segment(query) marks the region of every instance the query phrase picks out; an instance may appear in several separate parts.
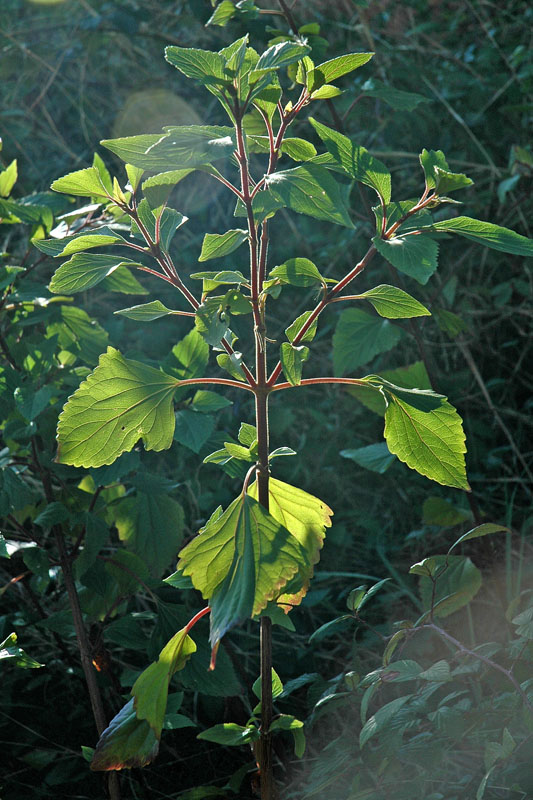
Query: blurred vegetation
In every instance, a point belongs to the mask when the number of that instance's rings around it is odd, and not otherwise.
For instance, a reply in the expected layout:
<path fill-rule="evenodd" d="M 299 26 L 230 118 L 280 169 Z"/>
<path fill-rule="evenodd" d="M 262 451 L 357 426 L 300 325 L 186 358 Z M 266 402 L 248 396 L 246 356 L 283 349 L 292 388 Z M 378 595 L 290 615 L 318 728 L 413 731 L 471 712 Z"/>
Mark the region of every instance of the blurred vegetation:
<path fill-rule="evenodd" d="M 303 766 L 282 746 L 277 769 L 288 799 L 328 796 L 336 800 L 472 799 L 492 766 L 497 770 L 478 796 L 491 800 L 531 797 L 531 725 L 512 686 L 487 664 L 454 657 L 426 631 L 406 641 L 400 656 L 427 667 L 446 657 L 457 670 L 451 682 L 414 677 L 417 704 L 395 718 L 380 743 L 358 748 L 361 702 L 373 680 L 358 686 L 358 678 L 381 667 L 385 638 L 394 633 L 393 620 L 416 619 L 420 610 L 417 579 L 407 570 L 424 556 L 445 552 L 464 530 L 485 521 L 503 523 L 514 533 L 469 541 L 463 549 L 484 575 L 484 585 L 469 606 L 451 617 L 450 634 L 516 672 L 519 682 L 528 679 L 533 661 L 531 621 L 521 630 L 510 621 L 530 608 L 532 564 L 531 331 L 532 262 L 451 240 L 443 242 L 439 273 L 415 294 L 434 315 L 409 329 L 398 348 L 375 359 L 372 372 L 424 362 L 433 388 L 448 396 L 463 416 L 467 438 L 467 463 L 472 496 L 431 484 L 397 461 L 383 474 L 368 470 L 339 453 L 382 441 L 382 421 L 347 392 L 324 388 L 295 389 L 283 405 L 272 402 L 272 441 L 298 450 L 301 460 L 281 459 L 275 475 L 320 496 L 336 512 L 312 588 L 294 619 L 296 633 L 276 627 L 274 660 L 283 681 L 309 676 L 279 708 L 309 720 L 308 749 Z M 349 0 L 311 0 L 291 6 L 298 25 L 320 23 L 312 45 L 326 57 L 357 50 L 375 51 L 373 62 L 345 81 L 346 92 L 321 113 L 326 125 L 334 118 L 348 134 L 389 165 L 404 197 L 419 191 L 423 177 L 417 159 L 421 148 L 443 149 L 453 170 L 471 175 L 476 185 L 463 194 L 464 212 L 533 236 L 533 10 L 529 2 Z M 276 4 L 258 3 L 277 14 L 243 15 L 224 27 L 204 26 L 213 12 L 208 0 L 38 2 L 3 0 L 0 72 L 2 166 L 18 159 L 15 200 L 46 192 L 53 178 L 91 164 L 95 150 L 116 169 L 98 141 L 106 137 L 159 131 L 163 124 L 219 123 L 218 109 L 163 60 L 165 44 L 219 49 L 248 31 L 257 49 L 288 27 Z M 50 564 L 36 564 L 19 549 L 1 563 L 0 641 L 16 629 L 21 647 L 47 668 L 28 672 L 4 666 L 0 726 L 8 758 L 0 789 L 3 800 L 23 796 L 101 798 L 102 778 L 89 773 L 79 747 L 93 746 L 96 739 L 50 528 L 43 527 Z M 220 664 L 206 689 L 207 646 L 185 681 L 197 690 L 180 709 L 197 726 L 166 731 L 158 761 L 145 771 L 134 770 L 122 779 L 125 798 L 236 796 L 222 787 L 243 767 L 240 798 L 255 796 L 244 774 L 252 756 L 196 740 L 196 732 L 223 719 L 240 722 L 248 713 L 242 693 L 256 677 L 255 630 L 245 626 L 228 637 Z M 134 678 L 175 629 L 191 602 L 160 582 L 138 592 L 125 585 L 122 605 L 91 608 L 90 595 L 102 590 L 86 580 L 82 605 L 95 649 L 106 665 L 97 675 L 109 717 L 119 708 Z M 43 464 L 53 457 L 55 419 L 65 399 L 96 360 L 78 344 L 59 343 L 79 360 L 64 363 L 64 373 L 42 371 L 35 385 L 28 362 L 45 328 L 60 323 L 54 303 L 45 304 L 39 320 L 24 303 L 23 291 L 44 294 L 54 266 L 28 245 L 29 226 L 2 225 L 0 241 L 6 264 L 28 268 L 16 321 L 0 320 L 3 336 L 12 336 L 30 387 L 54 386 L 38 424 Z M 273 223 L 271 263 L 291 255 L 310 256 L 324 275 L 339 275 L 363 253 L 371 230 L 368 196 L 353 192 L 357 230 L 330 229 L 315 220 L 282 212 Z M 143 452 L 133 466 L 156 476 L 183 511 L 183 540 L 195 533 L 213 507 L 232 498 L 236 483 L 200 461 L 194 451 L 176 443 L 163 457 Z M 78 304 L 102 328 L 101 338 L 127 355 L 159 362 L 185 334 L 188 326 L 162 320 L 147 328 L 111 314 L 117 304 L 105 293 L 87 293 Z M 196 175 L 180 184 L 172 204 L 190 217 L 175 257 L 185 274 L 195 271 L 204 231 L 222 231 L 229 212 L 226 197 Z M 326 623 L 343 614 L 350 589 L 392 577 L 366 609 L 363 622 L 308 638 Z M 199 452 L 202 457 L 232 436 L 252 410 L 232 396 L 233 405 L 220 411 Z M 2 530 L 6 540 L 32 539 L 36 529 L 24 514 L 31 497 L 9 509 Z M 30 463 L 32 435 L 21 423 L 4 433 L 1 467 L 11 464 L 6 451 L 17 441 L 19 464 Z M 336 316 L 330 311 L 317 338 L 317 373 L 331 371 L 330 336 Z M 73 502 L 88 510 L 80 471 L 55 475 Z M 362 291 L 390 278 L 383 261 L 361 278 Z M 370 713 L 402 692 L 386 676 Z M 413 99 L 398 93 L 393 106 L 378 95 L 381 85 L 427 98 L 411 109 Z M 128 468 L 117 492 L 138 498 L 143 494 Z M 63 198 L 37 196 L 56 216 L 68 210 Z M 182 794 L 201 783 L 199 794 Z M 287 255 L 287 229 L 294 252 Z"/>

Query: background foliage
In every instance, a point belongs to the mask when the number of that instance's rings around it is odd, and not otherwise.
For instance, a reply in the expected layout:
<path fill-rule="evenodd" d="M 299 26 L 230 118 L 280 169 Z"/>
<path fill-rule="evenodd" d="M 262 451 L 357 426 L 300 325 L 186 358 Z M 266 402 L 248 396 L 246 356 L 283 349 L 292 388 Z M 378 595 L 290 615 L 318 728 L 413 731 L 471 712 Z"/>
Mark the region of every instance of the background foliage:
<path fill-rule="evenodd" d="M 161 130 L 162 124 L 220 123 L 216 107 L 181 80 L 161 56 L 165 43 L 218 49 L 249 30 L 259 47 L 287 27 L 281 16 L 247 14 L 224 26 L 203 26 L 213 12 L 208 2 L 65 2 L 54 5 L 4 0 L 0 86 L 4 169 L 16 157 L 19 176 L 10 197 L 26 210 L 23 222 L 10 224 L 9 208 L 2 208 L 2 346 L 5 370 L 0 508 L 3 517 L 2 602 L 0 640 L 16 630 L 20 647 L 45 668 L 15 669 L 17 643 L 5 642 L 0 727 L 8 761 L 2 786 L 4 800 L 30 792 L 36 797 L 100 797 L 102 778 L 89 774 L 80 749 L 96 739 L 60 567 L 62 541 L 74 546 L 83 529 L 89 543 L 73 566 L 109 718 L 120 707 L 137 675 L 192 613 L 190 595 L 161 582 L 173 570 L 175 550 L 198 530 L 213 506 L 231 500 L 234 483 L 197 459 L 237 436 L 237 421 L 249 411 L 236 396 L 223 408 L 208 397 L 202 411 L 182 405 L 177 415 L 189 438 L 155 460 L 152 453 L 134 452 L 103 472 L 53 466 L 55 426 L 60 407 L 110 343 L 128 356 L 179 370 L 190 356 L 179 321 L 164 319 L 149 327 L 111 313 L 117 303 L 106 293 L 86 293 L 72 303 L 53 297 L 46 288 L 54 266 L 27 241 L 71 209 L 68 199 L 46 193 L 53 178 L 91 163 L 100 139 Z M 284 458 L 276 474 L 318 495 L 336 511 L 312 590 L 294 616 L 296 632 L 275 627 L 275 662 L 286 689 L 277 709 L 307 719 L 308 749 L 303 763 L 294 758 L 289 738 L 279 740 L 279 771 L 288 797 L 376 798 L 518 798 L 530 795 L 531 721 L 508 678 L 427 629 L 396 638 L 399 649 L 392 655 L 389 636 L 415 622 L 428 604 L 427 592 L 408 568 L 427 555 L 445 553 L 462 532 L 485 520 L 506 524 L 514 533 L 472 540 L 461 547 L 473 564 L 460 579 L 472 602 L 441 622 L 464 647 L 496 660 L 523 682 L 531 674 L 531 381 L 529 377 L 532 261 L 446 240 L 438 274 L 417 295 L 434 314 L 403 334 L 398 350 L 377 356 L 373 370 L 408 365 L 458 407 L 465 421 L 472 497 L 433 485 L 377 451 L 361 450 L 381 440 L 382 420 L 344 391 L 296 388 L 283 406 L 272 402 L 272 440 L 303 453 L 297 467 Z M 355 50 L 375 50 L 372 69 L 361 68 L 332 103 L 347 132 L 393 168 L 393 179 L 407 197 L 421 188 L 418 154 L 423 147 L 445 151 L 452 169 L 471 175 L 476 185 L 463 193 L 464 213 L 506 225 L 530 237 L 533 155 L 530 135 L 533 113 L 532 11 L 528 3 L 452 2 L 296 2 L 297 24 L 317 22 L 321 31 L 309 37 L 318 58 Z M 196 740 L 197 733 L 222 720 L 245 723 L 253 702 L 250 687 L 257 675 L 254 632 L 244 625 L 221 648 L 216 672 L 208 674 L 207 623 L 203 643 L 173 686 L 160 757 L 150 769 L 124 774 L 125 797 L 254 796 L 246 770 L 254 768 L 252 754 Z M 363 191 L 356 207 L 357 230 L 331 229 L 310 218 L 279 215 L 293 236 L 294 255 L 311 257 L 325 275 L 336 274 L 360 256 L 369 234 L 369 199 Z M 180 238 L 179 263 L 194 273 L 204 230 L 224 230 L 227 201 L 196 177 L 177 191 L 174 206 L 192 218 Z M 362 623 L 347 619 L 322 628 L 345 613 L 350 589 L 391 577 L 361 612 Z M 321 331 L 323 373 L 332 369 L 328 336 L 336 322 L 332 313 Z M 361 288 L 389 281 L 386 265 L 381 261 Z M 159 530 L 169 549 L 152 552 L 147 530 Z M 279 241 L 279 259 L 286 259 L 286 241 Z M 185 793 L 202 783 L 198 795 Z"/>

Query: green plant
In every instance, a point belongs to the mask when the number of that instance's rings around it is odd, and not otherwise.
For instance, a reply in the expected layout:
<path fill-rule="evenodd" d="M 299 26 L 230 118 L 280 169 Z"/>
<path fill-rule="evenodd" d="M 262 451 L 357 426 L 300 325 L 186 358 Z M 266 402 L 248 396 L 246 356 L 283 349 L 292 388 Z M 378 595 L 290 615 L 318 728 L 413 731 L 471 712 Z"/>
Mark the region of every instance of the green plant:
<path fill-rule="evenodd" d="M 197 537 L 181 551 L 174 585 L 184 586 L 188 577 L 209 603 L 169 642 L 132 688 L 133 698 L 104 732 L 92 761 L 93 770 L 147 764 L 158 750 L 170 679 L 196 647 L 188 635 L 201 615 L 210 613 L 213 668 L 221 638 L 229 629 L 250 617 L 261 619 L 261 688 L 260 721 L 254 716 L 242 729 L 225 728 L 232 743 L 256 741 L 263 799 L 275 796 L 271 764 L 271 734 L 280 725 L 273 719 L 270 640 L 271 623 L 300 602 L 309 585 L 331 512 L 323 502 L 269 475 L 272 458 L 294 454 L 286 447 L 269 452 L 268 397 L 300 385 L 339 384 L 350 386 L 385 410 L 385 438 L 389 452 L 423 475 L 442 484 L 468 490 L 464 461 L 464 438 L 458 414 L 445 397 L 428 389 L 396 384 L 382 376 L 344 377 L 399 342 L 403 330 L 389 321 L 429 315 L 426 307 L 397 286 L 381 285 L 355 296 L 342 293 L 378 254 L 402 273 L 424 285 L 436 270 L 439 238 L 452 233 L 499 251 L 521 255 L 533 255 L 533 243 L 513 231 L 465 216 L 433 219 L 431 212 L 452 201 L 448 195 L 473 183 L 465 175 L 451 172 L 442 151 L 423 151 L 420 159 L 425 178 L 425 189 L 416 200 L 392 201 L 389 170 L 363 147 L 313 118 L 310 123 L 327 152 L 319 155 L 310 140 L 286 136 L 289 127 L 308 104 L 338 95 L 334 81 L 370 60 L 372 53 L 354 53 L 314 65 L 302 34 L 277 40 L 261 57 L 249 46 L 247 35 L 219 52 L 169 47 L 166 60 L 217 97 L 232 125 L 170 127 L 160 134 L 105 140 L 102 144 L 125 161 L 129 183 L 123 188 L 98 159 L 93 167 L 69 174 L 51 184 L 57 192 L 91 198 L 102 210 L 102 222 L 63 238 L 35 242 L 42 251 L 54 256 L 72 256 L 56 271 L 49 288 L 59 294 L 91 289 L 103 280 L 126 279 L 131 269 L 144 271 L 175 287 L 192 310 L 170 309 L 157 300 L 117 312 L 143 322 L 174 314 L 195 318 L 178 356 L 183 367 L 164 371 L 124 357 L 112 347 L 68 401 L 58 421 L 58 462 L 95 469 L 112 463 L 142 439 L 146 450 L 160 451 L 170 446 L 176 431 L 172 400 L 199 385 L 225 386 L 254 395 L 256 424 L 242 423 L 238 443 L 227 442 L 207 459 L 231 470 L 239 461 L 248 466 L 241 493 L 225 510 L 217 509 Z M 270 231 L 275 214 L 284 208 L 353 229 L 347 201 L 352 183 L 369 187 L 377 196 L 375 235 L 368 250 L 342 278 L 324 277 L 310 260 L 294 254 L 272 270 L 267 263 Z M 195 273 L 191 277 L 204 283 L 199 299 L 187 285 L 170 254 L 171 241 L 186 218 L 166 204 L 172 188 L 195 169 L 222 183 L 236 198 L 235 216 L 245 218 L 247 227 L 205 236 L 199 261 L 225 257 L 249 243 L 249 272 L 230 269 Z M 320 315 L 328 306 L 340 302 L 367 301 L 377 315 L 353 307 L 341 312 L 333 341 L 334 376 L 302 378 Z M 287 340 L 281 344 L 278 362 L 269 370 L 266 357 L 269 346 L 267 310 L 283 291 L 315 289 L 315 306 L 285 323 Z M 202 377 L 197 369 L 206 345 L 218 351 L 217 362 L 231 377 Z M 265 153 L 267 164 L 260 177 L 252 177 L 251 155 Z M 277 76 L 287 67 L 294 97 L 287 101 Z M 299 163 L 295 168 L 277 169 L 281 154 Z M 226 163 L 239 169 L 238 185 L 227 176 Z M 114 248 L 111 255 L 86 252 L 104 245 Z M 193 399 L 188 435 L 197 426 Z M 221 739 L 216 726 L 210 738 Z"/>

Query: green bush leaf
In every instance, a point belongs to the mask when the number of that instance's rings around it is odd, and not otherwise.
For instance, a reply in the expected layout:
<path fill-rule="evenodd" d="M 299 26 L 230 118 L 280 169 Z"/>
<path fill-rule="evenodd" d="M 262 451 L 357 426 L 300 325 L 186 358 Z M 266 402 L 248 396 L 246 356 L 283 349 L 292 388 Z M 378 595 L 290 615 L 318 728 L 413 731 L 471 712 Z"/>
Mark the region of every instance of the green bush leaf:
<path fill-rule="evenodd" d="M 412 277 L 420 283 L 425 285 L 437 268 L 438 248 L 438 243 L 429 237 L 420 235 L 407 234 L 403 236 L 397 236 L 387 240 L 377 236 L 372 240 L 377 250 L 386 260 L 403 273 Z"/>
<path fill-rule="evenodd" d="M 250 494 L 238 496 L 222 514 L 216 512 L 194 540 L 180 552 L 178 567 L 184 575 L 190 575 L 194 585 L 211 604 L 211 628 L 210 641 L 214 647 L 229 628 L 261 612 L 270 600 L 275 599 L 287 583 L 308 561 L 307 554 L 297 539 L 260 505 Z"/>
<path fill-rule="evenodd" d="M 512 254 L 533 257 L 533 240 L 523 236 L 512 230 L 487 222 L 463 216 L 436 222 L 432 225 L 430 230 L 441 231 L 457 234 L 477 243 L 498 251 Z"/>
<path fill-rule="evenodd" d="M 18 175 L 17 168 L 17 161 L 15 158 L 4 170 L 0 171 L 0 196 L 5 198 L 9 196 L 13 187 L 17 180 Z"/>
<path fill-rule="evenodd" d="M 133 697 L 111 721 L 99 739 L 90 767 L 92 771 L 105 771 L 145 766 L 153 761 L 158 754 L 159 746 L 159 741 L 154 732 L 146 720 L 137 720 Z"/>
<path fill-rule="evenodd" d="M 308 163 L 293 169 L 275 173 L 268 177 L 267 185 L 272 195 L 293 211 L 350 228 L 354 227 L 346 209 L 339 185 L 326 169 L 318 165 Z"/>
<path fill-rule="evenodd" d="M 214 726 L 197 735 L 197 739 L 213 742 L 226 746 L 240 746 L 259 739 L 259 730 L 254 726 L 242 726 L 235 723 L 222 723 Z"/>
<path fill-rule="evenodd" d="M 318 284 L 324 284 L 325 280 L 321 275 L 316 266 L 308 258 L 291 258 L 283 264 L 275 267 L 268 276 L 270 280 L 275 279 L 281 283 L 302 287 L 316 286 Z"/>
<path fill-rule="evenodd" d="M 147 322 L 155 320 L 168 315 L 180 313 L 167 308 L 159 299 L 145 304 L 138 305 L 128 308 L 115 311 L 114 314 L 119 315 L 138 321 Z"/>
<path fill-rule="evenodd" d="M 363 748 L 370 738 L 381 732 L 390 725 L 394 717 L 414 695 L 410 694 L 409 695 L 397 698 L 387 703 L 378 710 L 365 724 L 360 732 L 359 743 L 360 748 Z"/>
<path fill-rule="evenodd" d="M 170 46 L 165 49 L 165 59 L 187 77 L 206 85 L 222 85 L 228 81 L 225 72 L 226 59 L 221 54 L 210 51 L 192 48 L 185 48 L 174 46 Z"/>
<path fill-rule="evenodd" d="M 436 178 L 435 169 L 438 168 L 444 171 L 449 171 L 449 167 L 444 154 L 441 150 L 427 150 L 424 148 L 419 157 L 420 163 L 423 169 L 425 177 L 426 185 L 427 189 L 435 189 L 436 185 Z"/>
<path fill-rule="evenodd" d="M 446 617 L 468 604 L 475 596 L 481 587 L 482 582 L 481 573 L 468 557 L 457 555 L 441 555 L 432 557 L 432 570 L 434 575 L 433 580 L 426 575 L 420 574 L 419 584 L 421 597 L 425 609 L 429 610 L 434 600 L 433 612 L 435 616 L 442 618 Z M 436 591 L 434 592 L 434 580 L 436 580 Z"/>
<path fill-rule="evenodd" d="M 391 179 L 390 172 L 382 162 L 370 155 L 366 149 L 355 144 L 347 137 L 311 118 L 310 121 L 318 135 L 322 140 L 336 163 L 340 165 L 344 171 L 354 179 L 374 189 L 385 204 L 390 203 L 391 193 Z"/>
<path fill-rule="evenodd" d="M 302 371 L 303 363 L 307 360 L 309 353 L 309 348 L 303 345 L 295 346 L 288 342 L 284 342 L 281 346 L 280 351 L 280 358 L 284 374 L 288 381 L 293 386 L 300 385 L 302 377 Z"/>
<path fill-rule="evenodd" d="M 232 19 L 236 12 L 235 4 L 231 0 L 222 0 L 215 8 L 213 13 L 204 26 L 216 25 L 222 27 L 226 26 L 230 19 Z"/>
<path fill-rule="evenodd" d="M 253 71 L 252 76 L 259 77 L 270 70 L 283 68 L 301 59 L 309 53 L 311 49 L 309 46 L 288 41 L 284 41 L 274 45 L 264 52 L 260 57 Z"/>
<path fill-rule="evenodd" d="M 328 84 L 342 76 L 351 72 L 367 63 L 373 57 L 374 53 L 352 53 L 340 56 L 320 64 L 309 72 L 307 76 L 307 87 L 311 92 L 326 84 Z"/>
<path fill-rule="evenodd" d="M 361 90 L 365 96 L 371 97 L 382 100 L 396 110 L 403 111 L 413 111 L 419 104 L 423 103 L 430 102 L 430 99 L 420 94 L 397 89 L 389 86 L 376 79 L 372 78 L 364 83 Z"/>
<path fill-rule="evenodd" d="M 492 523 L 484 523 L 472 529 L 461 536 L 450 548 L 448 552 L 450 553 L 454 548 L 466 541 L 471 539 L 478 538 L 495 533 L 511 533 L 510 528 Z"/>
<path fill-rule="evenodd" d="M 137 263 L 117 255 L 89 254 L 81 253 L 75 255 L 57 269 L 50 283 L 50 291 L 59 294 L 80 292 L 93 287 L 109 276 L 116 270 L 122 267 L 138 267 Z"/>
<path fill-rule="evenodd" d="M 215 418 L 209 415 L 199 414 L 195 411 L 185 408 L 176 412 L 176 423 L 174 435 L 174 440 L 198 454 L 213 432 L 215 425 Z"/>
<path fill-rule="evenodd" d="M 235 229 L 227 231 L 223 234 L 205 234 L 199 259 L 200 262 L 209 260 L 213 258 L 218 258 L 227 255 L 240 247 L 248 238 L 248 231 L 241 229 Z"/>
<path fill-rule="evenodd" d="M 61 238 L 43 239 L 35 239 L 31 241 L 37 249 L 46 254 L 54 257 L 70 255 L 74 253 L 93 248 L 126 241 L 123 237 L 108 226 L 102 226 L 96 230 L 72 235 Z"/>
<path fill-rule="evenodd" d="M 51 188 L 55 191 L 71 195 L 89 197 L 95 196 L 108 198 L 108 193 L 103 183 L 98 170 L 95 166 L 88 168 L 76 171 L 56 180 L 51 184 Z"/>
<path fill-rule="evenodd" d="M 383 442 L 354 449 L 347 449 L 340 451 L 340 455 L 345 458 L 350 459 L 360 466 L 373 472 L 380 474 L 384 474 L 394 461 L 396 457 L 389 451 L 386 442 Z"/>
<path fill-rule="evenodd" d="M 403 336 L 401 329 L 393 325 L 387 320 L 357 309 L 350 308 L 342 312 L 339 318 L 333 338 L 333 359 L 335 375 L 341 376 L 372 360 L 378 354 L 392 349 Z"/>
<path fill-rule="evenodd" d="M 361 297 L 367 299 L 373 306 L 379 315 L 390 319 L 401 318 L 409 318 L 422 316 L 431 314 L 427 308 L 406 292 L 396 287 L 387 285 L 380 285 L 363 293 Z"/>
<path fill-rule="evenodd" d="M 26 654 L 17 644 L 17 634 L 13 632 L 5 639 L 0 644 L 0 661 L 13 661 L 15 666 L 26 669 L 40 668 L 45 665 L 38 662 Z"/>
<path fill-rule="evenodd" d="M 295 337 L 296 338 L 311 314 L 311 311 L 306 311 L 293 321 L 289 327 L 285 329 L 285 333 L 290 342 L 294 342 Z M 300 342 L 308 342 L 313 340 L 317 330 L 317 320 L 316 318 L 300 340 Z"/>
<path fill-rule="evenodd" d="M 438 406 L 424 411 L 410 404 L 416 402 L 414 396 L 409 400 L 409 396 L 389 393 L 389 402 L 385 415 L 385 437 L 389 450 L 412 469 L 441 484 L 469 490 L 465 466 L 464 455 L 466 451 L 464 434 L 460 418 L 455 408 L 443 397 L 435 395 L 440 401 Z"/>
<path fill-rule="evenodd" d="M 109 347 L 107 352 L 100 357 L 99 365 L 69 399 L 59 418 L 57 461 L 75 466 L 96 467 L 111 463 L 122 453 L 133 448 L 139 439 L 143 439 L 146 449 L 159 451 L 170 447 L 174 431 L 173 396 L 178 384 L 177 380 L 160 371 L 136 361 L 126 359 L 115 349 Z"/>

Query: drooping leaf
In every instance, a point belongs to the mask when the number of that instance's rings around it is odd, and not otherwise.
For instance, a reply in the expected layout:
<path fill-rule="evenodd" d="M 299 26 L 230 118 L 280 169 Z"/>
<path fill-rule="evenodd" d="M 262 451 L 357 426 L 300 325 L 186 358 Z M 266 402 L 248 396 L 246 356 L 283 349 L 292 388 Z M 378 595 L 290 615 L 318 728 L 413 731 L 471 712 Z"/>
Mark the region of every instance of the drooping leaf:
<path fill-rule="evenodd" d="M 350 459 L 360 466 L 364 468 L 383 475 L 395 460 L 395 456 L 391 454 L 385 441 L 380 443 L 358 448 L 341 450 L 340 455 L 345 458 Z"/>
<path fill-rule="evenodd" d="M 154 732 L 146 720 L 138 720 L 134 707 L 134 700 L 132 697 L 128 702 L 112 720 L 99 739 L 90 767 L 92 771 L 105 771 L 127 769 L 145 766 L 153 761 L 158 754 L 159 742 Z"/>
<path fill-rule="evenodd" d="M 137 321 L 146 322 L 152 321 L 168 315 L 180 313 L 167 308 L 159 299 L 148 303 L 134 306 L 128 308 L 115 311 L 114 314 L 123 316 Z"/>
<path fill-rule="evenodd" d="M 43 239 L 36 239 L 32 242 L 41 252 L 54 257 L 70 255 L 79 252 L 93 248 L 126 241 L 123 237 L 111 228 L 107 226 L 103 226 L 95 230 L 75 234 L 61 238 Z"/>
<path fill-rule="evenodd" d="M 290 342 L 294 343 L 310 316 L 312 312 L 306 311 L 293 321 L 289 327 L 285 329 L 285 333 Z M 298 337 L 298 342 L 305 342 L 312 341 L 317 331 L 317 319 L 315 319 L 300 339 Z"/>
<path fill-rule="evenodd" d="M 307 88 L 312 92 L 325 84 L 328 84 L 342 76 L 351 72 L 367 63 L 373 57 L 374 53 L 352 53 L 340 56 L 320 64 L 309 72 L 307 76 Z"/>
<path fill-rule="evenodd" d="M 17 634 L 13 632 L 5 639 L 0 644 L 0 661 L 13 661 L 15 666 L 26 669 L 30 669 L 43 667 L 43 665 L 27 655 L 24 650 L 17 645 Z"/>
<path fill-rule="evenodd" d="M 420 94 L 397 89 L 387 85 L 376 79 L 372 78 L 364 83 L 361 89 L 365 96 L 371 97 L 382 100 L 396 110 L 405 111 L 413 111 L 419 104 L 423 103 L 430 102 L 430 99 Z"/>
<path fill-rule="evenodd" d="M 91 254 L 79 253 L 63 264 L 57 269 L 53 276 L 49 287 L 52 292 L 59 294 L 80 292 L 93 287 L 109 276 L 116 270 L 123 267 L 138 267 L 137 263 L 126 258 L 116 255 Z"/>
<path fill-rule="evenodd" d="M 350 228 L 354 227 L 344 203 L 339 185 L 324 167 L 308 163 L 293 169 L 277 172 L 268 177 L 267 184 L 269 190 L 273 196 L 295 212 L 307 215 L 322 220 L 335 223 Z"/>
<path fill-rule="evenodd" d="M 410 388 L 431 389 L 431 385 L 425 365 L 421 360 L 410 365 L 391 370 L 385 370 L 381 372 L 381 376 L 393 384 L 401 387 Z M 386 401 L 385 396 L 382 392 L 378 392 L 373 388 L 369 386 L 353 386 L 348 389 L 348 392 L 355 397 L 368 408 L 375 413 L 384 416 L 386 409 Z"/>
<path fill-rule="evenodd" d="M 410 694 L 395 699 L 382 706 L 372 717 L 367 720 L 360 733 L 359 740 L 359 745 L 362 749 L 370 738 L 381 732 L 388 727 L 396 715 L 414 695 Z"/>
<path fill-rule="evenodd" d="M 382 162 L 370 155 L 366 149 L 353 143 L 349 138 L 311 118 L 310 121 L 318 135 L 323 141 L 331 155 L 344 171 L 354 179 L 367 185 L 375 190 L 384 203 L 389 203 L 391 196 L 391 179 L 390 172 Z"/>
<path fill-rule="evenodd" d="M 124 498 L 112 506 L 111 515 L 121 540 L 129 550 L 141 558 L 154 577 L 160 577 L 163 573 L 174 561 L 183 538 L 184 524 L 184 513 L 180 504 L 166 494 L 151 492 L 140 492 L 135 495 Z"/>
<path fill-rule="evenodd" d="M 433 604 L 433 612 L 435 616 L 443 618 L 453 613 L 468 604 L 478 592 L 481 587 L 482 579 L 480 571 L 467 556 L 451 555 L 440 555 L 432 557 L 433 580 L 427 575 L 420 573 L 419 583 L 420 593 L 425 609 L 429 610 Z M 434 592 L 434 581 L 436 581 L 436 589 Z"/>
<path fill-rule="evenodd" d="M 333 338 L 333 361 L 335 375 L 341 376 L 372 360 L 378 354 L 392 349 L 402 337 L 402 331 L 387 320 L 373 315 L 358 309 L 349 308 L 341 313 Z"/>
<path fill-rule="evenodd" d="M 425 410 L 410 404 L 416 402 L 416 398 L 389 393 L 389 402 L 385 415 L 385 438 L 390 451 L 411 468 L 441 484 L 469 490 L 465 466 L 464 455 L 466 451 L 464 434 L 460 418 L 455 408 L 444 397 L 436 395 L 441 400 L 438 406 Z"/>
<path fill-rule="evenodd" d="M 111 463 L 122 453 L 133 448 L 139 439 L 143 439 L 146 449 L 158 451 L 169 447 L 172 441 L 174 426 L 172 399 L 178 384 L 177 380 L 160 371 L 136 361 L 126 359 L 115 349 L 109 347 L 107 352 L 100 357 L 99 365 L 69 399 L 59 418 L 58 429 L 58 448 L 57 461 L 77 466 L 96 467 Z"/>
<path fill-rule="evenodd" d="M 302 370 L 304 362 L 307 360 L 309 353 L 309 348 L 303 345 L 295 346 L 288 342 L 283 342 L 280 349 L 280 359 L 285 376 L 290 384 L 294 386 L 300 385 L 302 377 Z"/>
<path fill-rule="evenodd" d="M 438 242 L 428 236 L 408 234 L 406 235 L 393 237 L 389 239 L 383 239 L 377 235 L 372 241 L 375 247 L 384 258 L 401 272 L 408 275 L 424 285 L 437 268 Z"/>
<path fill-rule="evenodd" d="M 214 647 L 229 628 L 261 612 L 268 602 L 278 596 L 285 585 L 308 561 L 307 554 L 297 539 L 248 494 L 237 497 L 224 512 L 211 518 L 195 539 L 180 552 L 178 566 L 183 574 L 190 575 L 194 585 L 211 604 L 211 642 Z"/>
<path fill-rule="evenodd" d="M 510 529 L 504 526 L 491 523 L 484 523 L 472 529 L 461 536 L 450 548 L 448 552 L 450 553 L 457 546 L 468 540 L 481 537 L 495 533 L 511 533 Z"/>
<path fill-rule="evenodd" d="M 51 186 L 54 191 L 77 196 L 90 197 L 94 196 L 101 197 L 108 197 L 108 192 L 102 181 L 99 171 L 96 167 L 91 167 L 76 171 L 54 181 Z"/>
<path fill-rule="evenodd" d="M 236 250 L 248 237 L 248 231 L 241 229 L 228 230 L 223 234 L 206 234 L 203 241 L 201 254 L 198 260 L 200 262 L 224 256 Z"/>
<path fill-rule="evenodd" d="M 252 725 L 248 726 L 242 726 L 235 723 L 222 723 L 214 726 L 197 735 L 197 739 L 213 742 L 225 746 L 241 746 L 256 740 L 259 738 L 259 731 L 257 727 Z"/>
<path fill-rule="evenodd" d="M 205 24 L 205 26 L 216 25 L 222 27 L 226 26 L 230 19 L 232 19 L 236 12 L 235 4 L 230 0 L 221 0 L 215 8 L 211 16 Z"/>
<path fill-rule="evenodd" d="M 379 315 L 390 319 L 420 317 L 418 316 L 431 315 L 427 308 L 414 298 L 404 291 L 396 287 L 387 285 L 380 285 L 363 293 L 361 296 L 369 301 L 373 306 Z"/>
<path fill-rule="evenodd" d="M 498 251 L 512 254 L 533 257 L 533 240 L 521 235 L 510 229 L 491 223 L 463 216 L 459 216 L 452 219 L 435 222 L 429 230 L 441 231 L 457 234 L 477 243 Z"/>

